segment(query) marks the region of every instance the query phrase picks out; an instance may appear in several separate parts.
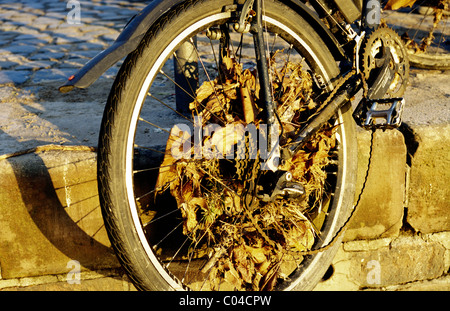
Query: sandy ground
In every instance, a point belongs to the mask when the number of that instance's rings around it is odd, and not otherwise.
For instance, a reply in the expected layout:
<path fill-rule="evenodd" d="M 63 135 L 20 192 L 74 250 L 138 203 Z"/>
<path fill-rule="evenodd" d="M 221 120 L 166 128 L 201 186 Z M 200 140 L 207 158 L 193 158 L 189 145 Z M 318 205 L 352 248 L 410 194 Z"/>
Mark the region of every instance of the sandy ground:
<path fill-rule="evenodd" d="M 0 116 L 1 123 L 0 132 L 0 155 L 47 144 L 68 145 L 81 145 L 96 146 L 102 114 L 109 90 L 112 81 L 101 81 L 88 90 L 80 90 L 67 95 L 58 94 L 57 85 L 44 85 L 19 88 L 12 86 L 4 86 L 0 88 L 1 107 Z"/>

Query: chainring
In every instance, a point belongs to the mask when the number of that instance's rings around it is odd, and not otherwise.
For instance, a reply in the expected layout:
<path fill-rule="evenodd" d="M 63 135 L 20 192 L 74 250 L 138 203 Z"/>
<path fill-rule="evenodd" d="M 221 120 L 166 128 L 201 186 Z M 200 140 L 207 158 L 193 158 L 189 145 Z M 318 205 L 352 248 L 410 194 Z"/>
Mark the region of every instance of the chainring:
<path fill-rule="evenodd" d="M 393 98 L 400 97 L 405 93 L 409 78 L 409 63 L 407 53 L 401 38 L 394 30 L 386 27 L 380 27 L 369 35 L 366 39 L 362 49 L 362 62 L 361 67 L 366 80 L 369 84 L 374 81 L 379 73 L 384 61 L 384 55 L 385 48 L 390 51 L 392 58 L 390 65 L 389 63 L 390 68 L 394 70 L 395 74 L 394 78 L 385 96 L 387 98 Z"/>

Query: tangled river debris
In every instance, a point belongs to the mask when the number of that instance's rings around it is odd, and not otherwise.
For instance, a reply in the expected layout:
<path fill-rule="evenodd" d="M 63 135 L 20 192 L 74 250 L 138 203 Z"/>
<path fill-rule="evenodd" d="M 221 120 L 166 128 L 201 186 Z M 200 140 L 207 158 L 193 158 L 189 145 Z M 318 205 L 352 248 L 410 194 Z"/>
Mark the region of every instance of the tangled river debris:
<path fill-rule="evenodd" d="M 329 202 L 323 191 L 327 174 L 324 169 L 329 163 L 329 156 L 335 146 L 335 127 L 329 125 L 319 131 L 306 147 L 282 165 L 281 169 L 292 173 L 293 179 L 304 185 L 307 199 L 300 202 L 286 199 L 279 199 L 272 202 L 261 202 L 252 193 L 248 193 L 248 183 L 266 173 L 260 170 L 261 164 L 258 159 L 243 158 L 231 160 L 223 156 L 233 151 L 240 142 L 245 141 L 248 149 L 250 143 L 243 130 L 229 133 L 219 130 L 203 137 L 203 148 L 215 146 L 215 152 L 222 157 L 195 160 L 178 157 L 184 151 L 177 146 L 191 146 L 188 155 L 194 155 L 193 138 L 176 126 L 172 130 L 166 146 L 165 156 L 160 168 L 156 186 L 157 194 L 169 191 L 176 201 L 183 218 L 183 234 L 191 238 L 190 258 L 207 257 L 207 262 L 201 270 L 209 281 L 209 289 L 271 290 L 279 279 L 287 279 L 289 275 L 301 262 L 303 258 L 300 252 L 310 250 L 314 243 L 321 224 L 316 222 L 321 210 L 326 210 Z M 255 70 L 247 69 L 230 57 L 223 57 L 220 76 L 213 81 L 206 81 L 197 91 L 196 100 L 190 104 L 190 110 L 205 126 L 210 123 L 245 126 L 249 124 L 261 125 L 259 91 Z M 275 67 L 277 52 L 271 59 L 272 88 L 282 128 L 281 145 L 289 144 L 298 129 L 314 111 L 316 104 L 312 99 L 312 78 L 300 64 L 286 62 L 280 70 Z"/>

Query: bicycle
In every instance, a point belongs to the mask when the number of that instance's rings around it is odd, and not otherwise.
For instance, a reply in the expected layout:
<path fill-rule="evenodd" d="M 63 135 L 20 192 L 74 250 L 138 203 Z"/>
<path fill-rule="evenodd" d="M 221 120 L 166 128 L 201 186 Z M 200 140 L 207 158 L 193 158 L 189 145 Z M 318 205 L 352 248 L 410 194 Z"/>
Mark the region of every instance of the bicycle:
<path fill-rule="evenodd" d="M 449 39 L 450 31 L 450 26 L 448 26 L 449 4 L 449 0 L 416 0 L 410 7 L 402 8 L 395 6 L 395 3 L 387 3 L 383 15 L 386 25 L 390 27 L 400 34 L 407 50 L 410 63 L 416 67 L 426 69 L 436 69 L 445 70 L 450 69 L 450 43 Z"/>
<path fill-rule="evenodd" d="M 144 290 L 312 290 L 327 270 L 338 248 L 354 206 L 356 169 L 356 134 L 355 123 L 369 130 L 396 128 L 400 125 L 404 101 L 401 97 L 406 87 L 409 67 L 406 52 L 399 36 L 391 30 L 380 27 L 380 1 L 312 1 L 308 4 L 294 0 L 173 0 L 151 2 L 148 7 L 132 19 L 113 45 L 90 62 L 59 89 L 64 92 L 90 86 L 109 66 L 128 54 L 115 80 L 104 113 L 98 147 L 98 173 L 99 195 L 106 228 L 116 254 L 137 288 Z M 363 89 L 363 99 L 353 112 L 350 98 Z"/>

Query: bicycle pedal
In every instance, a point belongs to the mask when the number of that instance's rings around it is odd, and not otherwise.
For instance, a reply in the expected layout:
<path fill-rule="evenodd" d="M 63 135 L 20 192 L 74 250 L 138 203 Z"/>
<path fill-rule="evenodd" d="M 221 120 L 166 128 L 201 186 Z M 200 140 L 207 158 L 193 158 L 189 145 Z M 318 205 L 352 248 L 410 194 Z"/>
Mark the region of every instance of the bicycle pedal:
<path fill-rule="evenodd" d="M 380 129 L 384 130 L 398 128 L 402 122 L 402 115 L 405 102 L 404 98 L 389 98 L 387 99 L 376 99 L 374 100 L 362 99 L 355 110 L 353 116 L 358 125 L 367 130 Z"/>

